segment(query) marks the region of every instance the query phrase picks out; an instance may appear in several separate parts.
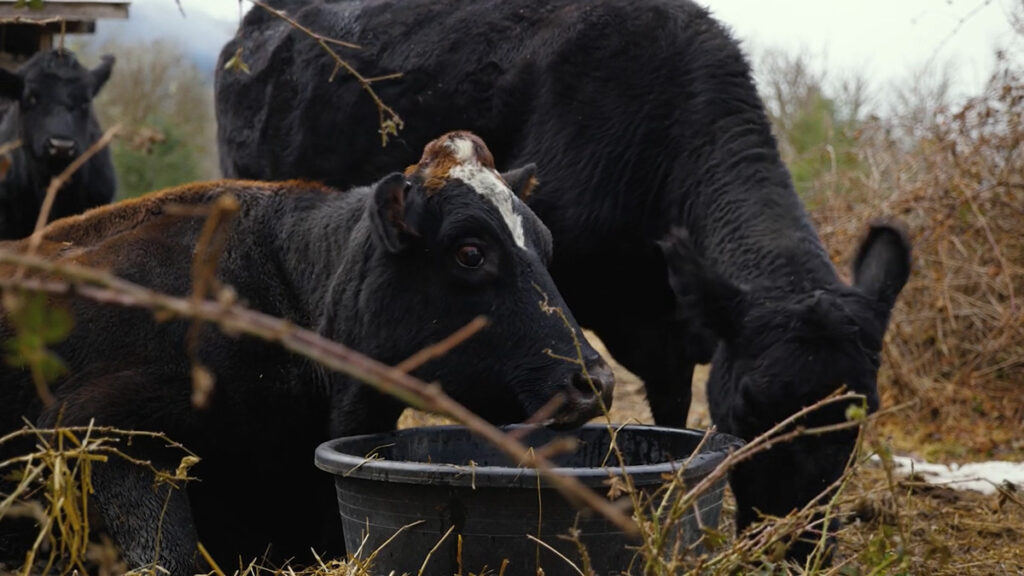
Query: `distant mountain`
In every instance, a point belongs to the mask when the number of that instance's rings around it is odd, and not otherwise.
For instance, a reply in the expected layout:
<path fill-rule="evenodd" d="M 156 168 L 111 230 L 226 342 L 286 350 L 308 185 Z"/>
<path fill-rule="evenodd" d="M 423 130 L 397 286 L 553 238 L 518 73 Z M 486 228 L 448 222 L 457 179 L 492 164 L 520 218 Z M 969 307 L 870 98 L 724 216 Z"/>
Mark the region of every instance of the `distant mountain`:
<path fill-rule="evenodd" d="M 224 44 L 234 35 L 238 22 L 212 18 L 196 10 L 187 10 L 184 17 L 173 0 L 135 0 L 129 7 L 129 20 L 101 20 L 97 22 L 95 34 L 80 37 L 82 42 L 88 46 L 98 47 L 108 40 L 114 40 L 124 43 L 141 42 L 159 39 L 169 40 L 178 44 L 186 56 L 205 74 L 212 78 L 219 53 Z"/>

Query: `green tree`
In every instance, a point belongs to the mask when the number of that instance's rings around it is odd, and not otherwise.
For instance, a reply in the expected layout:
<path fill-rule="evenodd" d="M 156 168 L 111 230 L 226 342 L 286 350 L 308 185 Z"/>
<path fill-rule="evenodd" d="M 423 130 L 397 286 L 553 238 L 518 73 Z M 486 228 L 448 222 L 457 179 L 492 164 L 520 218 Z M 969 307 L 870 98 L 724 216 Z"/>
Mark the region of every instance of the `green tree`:
<path fill-rule="evenodd" d="M 816 66 L 805 54 L 794 54 L 776 50 L 763 51 L 759 63 L 759 86 L 784 160 L 791 172 L 797 191 L 807 201 L 812 201 L 814 193 L 824 191 L 838 191 L 839 174 L 848 175 L 860 169 L 856 148 L 856 138 L 866 106 L 867 83 L 862 76 L 852 75 L 840 82 L 829 82 L 822 67 Z"/>
<path fill-rule="evenodd" d="M 180 134 L 177 128 L 162 119 L 157 119 L 151 137 L 156 139 L 140 147 L 129 142 L 119 141 L 113 145 L 112 153 L 119 180 L 119 198 L 128 198 L 187 182 L 202 179 L 203 170 L 194 148 L 187 135 Z"/>
<path fill-rule="evenodd" d="M 107 42 L 102 45 L 81 47 L 78 51 L 93 55 L 110 53 L 118 57 L 113 76 L 95 101 L 96 112 L 105 128 L 121 122 L 123 133 L 112 145 L 113 159 L 119 182 L 118 199 L 129 198 L 163 188 L 197 180 L 214 178 L 218 176 L 212 80 L 201 73 L 176 44 L 159 40 L 134 44 Z"/>

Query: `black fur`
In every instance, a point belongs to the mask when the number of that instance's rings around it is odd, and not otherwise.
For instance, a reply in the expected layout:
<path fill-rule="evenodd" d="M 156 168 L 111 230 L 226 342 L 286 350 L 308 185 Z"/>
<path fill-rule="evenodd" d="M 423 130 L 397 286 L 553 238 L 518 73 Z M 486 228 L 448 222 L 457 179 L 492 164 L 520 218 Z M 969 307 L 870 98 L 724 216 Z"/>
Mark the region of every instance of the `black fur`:
<path fill-rule="evenodd" d="M 671 282 L 682 303 L 697 302 L 705 312 L 703 323 L 723 338 L 714 357 L 707 391 L 712 417 L 719 429 L 750 440 L 784 419 L 841 387 L 864 396 L 869 411 L 878 409 L 876 378 L 883 337 L 895 297 L 906 281 L 910 268 L 909 243 L 901 227 L 877 222 L 864 241 L 854 265 L 854 286 L 847 286 L 837 281 L 805 292 L 782 289 L 766 284 L 741 289 L 712 270 L 697 254 L 685 230 L 674 230 L 663 244 Z M 855 430 L 802 438 L 775 447 L 739 465 L 731 474 L 731 484 L 737 500 L 737 526 L 742 529 L 757 520 L 760 514 L 782 516 L 809 503 L 841 476 L 856 440 Z M 810 427 L 845 421 L 846 405 L 833 405 L 808 415 L 798 425 Z M 790 547 L 790 556 L 801 558 L 812 550 L 820 535 L 811 530 Z"/>
<path fill-rule="evenodd" d="M 888 312 L 907 275 L 909 244 L 897 233 L 880 233 L 887 241 L 867 251 L 872 288 L 843 286 L 793 189 L 743 54 L 730 34 L 702 8 L 687 0 L 456 0 L 368 0 L 360 3 L 282 2 L 294 17 L 318 32 L 364 46 L 345 55 L 366 77 L 402 72 L 402 78 L 376 83 L 377 93 L 405 119 L 405 129 L 382 151 L 369 151 L 378 138 L 374 106 L 353 78 L 341 74 L 328 83 L 334 64 L 315 43 L 257 8 L 248 13 L 237 37 L 224 47 L 222 61 L 242 49 L 252 74 L 220 69 L 216 81 L 221 165 L 227 175 L 264 178 L 313 177 L 339 185 L 371 181 L 378 174 L 410 163 L 421 144 L 444 130 L 466 128 L 486 138 L 500 168 L 536 162 L 540 184 L 527 201 L 553 233 L 555 249 L 551 273 L 581 324 L 594 329 L 617 359 L 643 379 L 658 424 L 685 425 L 694 364 L 715 360 L 708 393 L 719 429 L 749 439 L 787 415 L 845 384 L 877 403 L 874 380 Z M 818 488 L 840 473 L 851 438 L 835 436 L 823 445 L 807 441 L 783 449 L 793 453 L 791 461 L 764 456 L 733 476 L 740 500 L 740 528 L 748 525 L 757 510 L 779 514 L 814 497 Z M 669 250 L 668 261 L 657 243 L 677 227 L 685 229 L 699 261 L 692 265 L 676 260 L 689 249 Z"/>
<path fill-rule="evenodd" d="M 426 381 L 437 381 L 458 400 L 493 422 L 519 422 L 561 392 L 568 398 L 556 421 L 575 427 L 596 414 L 598 400 L 580 384 L 579 367 L 546 353 L 574 355 L 573 338 L 561 320 L 540 308 L 545 294 L 552 306 L 566 307 L 545 267 L 551 248 L 550 233 L 522 202 L 514 203 L 524 225 L 526 249 L 518 247 L 494 206 L 456 179 L 427 196 L 418 175 L 392 174 L 373 186 L 342 192 L 307 183 L 260 184 L 228 181 L 170 190 L 51 224 L 42 251 L 55 259 L 95 265 L 142 285 L 184 296 L 190 289 L 190 267 L 202 218 L 169 214 L 167 204 L 206 204 L 222 194 L 231 193 L 241 202 L 218 273 L 251 308 L 285 318 L 387 363 L 395 364 L 482 314 L 490 319 L 488 327 L 448 354 L 414 372 Z M 25 372 L 0 365 L 0 435 L 19 427 L 21 415 L 42 425 L 88 423 L 160 431 L 194 450 L 203 460 L 194 471 L 201 481 L 171 495 L 160 539 L 160 563 L 173 574 L 190 574 L 202 566 L 195 558 L 197 537 L 225 567 L 260 556 L 269 543 L 272 559 L 309 558 L 309 549 L 341 555 L 343 542 L 331 478 L 310 465 L 316 444 L 333 437 L 393 429 L 403 404 L 347 377 L 328 372 L 272 344 L 204 329 L 199 346 L 201 361 L 217 379 L 209 408 L 196 410 L 190 405 L 190 363 L 184 348 L 187 321 L 155 322 L 152 313 L 73 298 L 53 299 L 73 309 L 77 327 L 55 351 L 67 362 L 70 375 L 53 385 L 59 403 L 42 409 Z M 155 532 L 168 488 L 153 489 L 153 477 L 138 467 L 116 462 L 96 468 L 95 488 L 106 524 L 134 568 L 154 561 Z M 583 340 L 583 354 L 590 373 L 609 403 L 613 378 L 600 356 Z M 153 443 L 133 445 L 134 454 L 173 469 L 180 455 Z M 474 270 L 460 266 L 454 255 L 466 242 L 485 252 L 483 264 Z M 380 200 L 390 202 L 401 196 L 401 207 L 378 219 Z M 12 327 L 0 317 L 0 341 L 12 336 Z M 0 248 L 24 250 L 25 240 Z"/>
<path fill-rule="evenodd" d="M 0 144 L 22 139 L 22 145 L 8 154 L 11 161 L 10 170 L 0 182 L 0 239 L 16 239 L 28 236 L 34 229 L 49 183 L 79 155 L 101 137 L 102 132 L 92 109 L 92 100 L 109 78 L 114 61 L 113 56 L 104 56 L 102 63 L 93 70 L 84 69 L 70 51 L 56 49 L 36 54 L 15 72 L 0 69 L 0 95 L 14 102 L 0 124 Z M 90 208 L 109 203 L 116 193 L 116 180 L 109 150 L 103 149 L 91 157 L 70 179 L 57 194 L 49 220 L 83 212 Z"/>

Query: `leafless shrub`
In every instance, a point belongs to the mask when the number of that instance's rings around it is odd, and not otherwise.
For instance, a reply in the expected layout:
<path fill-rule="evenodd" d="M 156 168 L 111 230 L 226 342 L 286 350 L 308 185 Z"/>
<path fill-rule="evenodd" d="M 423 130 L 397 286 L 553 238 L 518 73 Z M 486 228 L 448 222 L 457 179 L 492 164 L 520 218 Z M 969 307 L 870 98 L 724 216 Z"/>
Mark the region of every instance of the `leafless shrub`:
<path fill-rule="evenodd" d="M 916 400 L 929 427 L 911 421 L 904 433 L 918 441 L 959 438 L 979 457 L 1024 448 L 1017 433 L 1024 417 L 1024 405 L 1019 401 L 1024 374 L 1024 192 L 1024 72 L 1016 62 L 1003 58 L 983 94 L 955 107 L 941 101 L 942 83 L 937 98 L 923 100 L 899 121 L 876 120 L 862 127 L 856 148 L 864 169 L 842 175 L 847 194 L 819 194 L 815 219 L 837 262 L 847 261 L 863 222 L 882 215 L 897 216 L 908 223 L 913 234 L 915 270 L 895 309 L 884 353 L 886 361 L 879 379 L 886 402 Z"/>

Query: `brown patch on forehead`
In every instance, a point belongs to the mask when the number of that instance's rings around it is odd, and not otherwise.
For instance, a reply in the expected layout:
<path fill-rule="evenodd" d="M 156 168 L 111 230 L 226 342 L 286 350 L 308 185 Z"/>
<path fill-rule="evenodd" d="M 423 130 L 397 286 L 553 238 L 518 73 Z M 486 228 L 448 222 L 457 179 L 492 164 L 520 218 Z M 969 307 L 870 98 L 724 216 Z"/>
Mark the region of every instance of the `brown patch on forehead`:
<path fill-rule="evenodd" d="M 445 134 L 427 144 L 420 160 L 417 164 L 409 166 L 404 172 L 407 177 L 417 176 L 422 179 L 424 187 L 429 195 L 438 192 L 449 179 L 449 174 L 454 167 L 467 164 L 494 170 L 495 166 L 493 156 L 482 139 L 469 131 L 456 131 Z"/>

